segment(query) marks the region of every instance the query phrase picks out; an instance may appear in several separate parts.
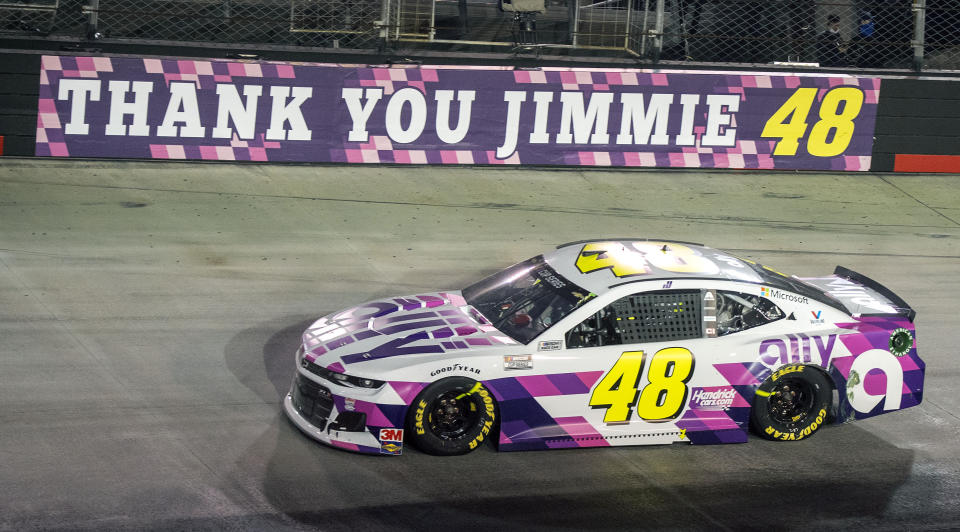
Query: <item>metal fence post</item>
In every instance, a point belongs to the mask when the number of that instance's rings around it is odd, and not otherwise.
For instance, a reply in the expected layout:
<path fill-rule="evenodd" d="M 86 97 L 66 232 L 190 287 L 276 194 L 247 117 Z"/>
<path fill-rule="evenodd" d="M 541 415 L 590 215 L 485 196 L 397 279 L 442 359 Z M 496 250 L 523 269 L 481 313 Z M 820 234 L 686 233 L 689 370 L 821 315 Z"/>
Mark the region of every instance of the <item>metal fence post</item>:
<path fill-rule="evenodd" d="M 664 20 L 665 6 L 665 0 L 657 0 L 655 23 L 653 45 L 652 50 L 652 54 L 654 62 L 659 61 L 663 45 Z"/>
<path fill-rule="evenodd" d="M 912 42 L 913 52 L 913 66 L 914 70 L 919 71 L 923 68 L 925 38 L 925 20 L 926 0 L 914 0 L 913 4 L 914 18 L 914 37 Z"/>
<path fill-rule="evenodd" d="M 99 0 L 89 0 L 88 8 L 87 35 L 87 39 L 100 39 L 103 35 L 99 33 L 98 28 Z"/>
<path fill-rule="evenodd" d="M 569 24 L 569 42 L 573 47 L 577 47 L 578 43 L 578 30 L 579 8 L 579 0 L 567 0 Z"/>
<path fill-rule="evenodd" d="M 630 50 L 630 38 L 631 26 L 633 7 L 634 0 L 627 0 L 627 11 L 625 24 L 624 43 L 624 50 Z"/>

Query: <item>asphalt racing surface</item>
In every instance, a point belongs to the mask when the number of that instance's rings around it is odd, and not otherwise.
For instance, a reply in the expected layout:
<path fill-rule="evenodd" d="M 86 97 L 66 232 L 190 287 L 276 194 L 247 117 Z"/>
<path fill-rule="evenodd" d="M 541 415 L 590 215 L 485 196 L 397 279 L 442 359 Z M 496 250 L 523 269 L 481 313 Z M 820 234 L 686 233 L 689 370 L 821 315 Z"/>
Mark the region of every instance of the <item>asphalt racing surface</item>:
<path fill-rule="evenodd" d="M 394 167 L 338 167 L 0 159 L 0 529 L 320 530 L 853 529 L 887 530 L 960 528 L 960 243 L 960 176 Z M 758 439 L 738 445 L 642 447 L 499 453 L 487 446 L 465 457 L 437 458 L 406 448 L 402 457 L 369 457 L 322 446 L 299 433 L 281 412 L 302 328 L 319 315 L 375 298 L 453 288 L 568 241 L 608 237 L 650 237 L 702 242 L 801 276 L 829 274 L 838 263 L 875 278 L 916 308 L 919 350 L 927 365 L 924 402 L 918 407 L 820 431 L 813 439 L 780 444 Z"/>

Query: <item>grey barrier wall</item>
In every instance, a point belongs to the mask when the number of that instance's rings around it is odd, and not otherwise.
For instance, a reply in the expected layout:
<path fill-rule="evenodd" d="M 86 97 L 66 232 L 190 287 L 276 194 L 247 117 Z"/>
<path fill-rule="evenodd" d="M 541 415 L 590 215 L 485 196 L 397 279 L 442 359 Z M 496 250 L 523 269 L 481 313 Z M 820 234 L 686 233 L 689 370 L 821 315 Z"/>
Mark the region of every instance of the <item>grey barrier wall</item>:
<path fill-rule="evenodd" d="M 882 79 L 870 171 L 949 172 L 960 173 L 960 81 L 944 79 L 907 79 L 901 77 Z M 0 134 L 3 138 L 3 155 L 32 156 L 36 153 L 36 141 L 41 62 L 41 52 L 2 52 L 0 56 Z"/>
<path fill-rule="evenodd" d="M 37 102 L 39 86 L 40 56 L 35 54 L 9 53 L 0 53 L 0 134 L 3 138 L 3 153 L 7 155 L 33 155 L 35 148 L 36 127 L 38 106 Z"/>
<path fill-rule="evenodd" d="M 960 81 L 936 79 L 890 79 L 883 81 L 876 125 L 872 164 L 871 169 L 875 171 L 938 172 L 960 173 Z"/>

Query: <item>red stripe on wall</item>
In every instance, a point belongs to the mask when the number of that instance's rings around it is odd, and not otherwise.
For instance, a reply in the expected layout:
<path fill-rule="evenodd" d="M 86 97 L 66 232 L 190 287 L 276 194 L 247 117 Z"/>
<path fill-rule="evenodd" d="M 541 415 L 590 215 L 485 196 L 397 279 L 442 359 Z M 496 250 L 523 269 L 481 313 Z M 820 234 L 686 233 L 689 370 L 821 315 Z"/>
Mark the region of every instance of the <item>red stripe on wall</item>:
<path fill-rule="evenodd" d="M 3 154 L 4 142 L 4 136 L 0 135 L 0 156 L 4 155 Z"/>
<path fill-rule="evenodd" d="M 895 154 L 894 171 L 899 172 L 929 172 L 960 173 L 960 155 L 931 155 L 909 154 Z"/>

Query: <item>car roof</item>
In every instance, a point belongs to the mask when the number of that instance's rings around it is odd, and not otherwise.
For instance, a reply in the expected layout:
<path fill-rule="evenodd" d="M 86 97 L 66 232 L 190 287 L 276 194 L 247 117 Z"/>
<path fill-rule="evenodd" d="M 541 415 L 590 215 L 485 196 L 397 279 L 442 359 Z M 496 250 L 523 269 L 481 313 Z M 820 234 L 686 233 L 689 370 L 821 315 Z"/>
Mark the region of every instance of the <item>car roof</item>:
<path fill-rule="evenodd" d="M 558 273 L 572 282 L 598 295 L 622 284 L 654 280 L 703 279 L 734 281 L 781 286 L 786 276 L 750 261 L 701 244 L 689 242 L 634 238 L 628 239 L 590 240 L 567 243 L 544 255 L 545 261 Z"/>

